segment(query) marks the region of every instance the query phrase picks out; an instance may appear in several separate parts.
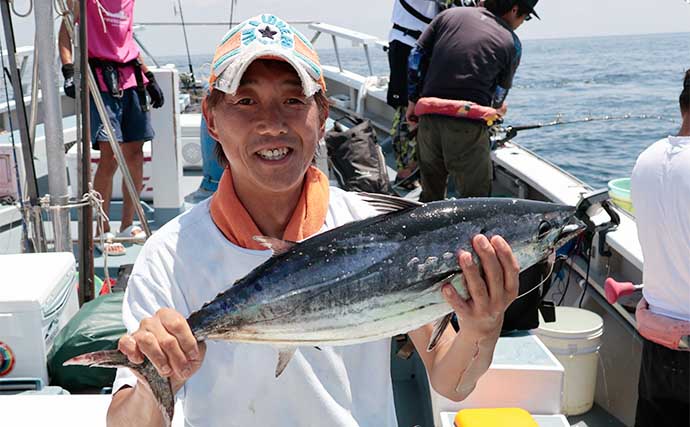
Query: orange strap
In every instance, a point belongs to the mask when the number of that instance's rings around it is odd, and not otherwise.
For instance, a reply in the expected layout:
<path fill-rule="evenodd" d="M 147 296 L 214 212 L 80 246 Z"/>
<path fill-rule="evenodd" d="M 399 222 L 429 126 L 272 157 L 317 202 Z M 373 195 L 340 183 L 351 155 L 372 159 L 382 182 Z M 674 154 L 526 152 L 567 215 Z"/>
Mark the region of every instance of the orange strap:
<path fill-rule="evenodd" d="M 656 314 L 649 310 L 648 302 L 643 298 L 639 302 L 636 309 L 636 319 L 638 332 L 646 339 L 673 350 L 689 350 L 679 348 L 680 340 L 684 337 L 690 335 L 690 322 L 679 320 Z"/>
<path fill-rule="evenodd" d="M 244 248 L 258 250 L 267 249 L 252 237 L 263 235 L 235 192 L 231 173 L 228 167 L 220 180 L 217 192 L 213 196 L 210 205 L 211 217 L 224 236 L 233 243 Z M 328 208 L 329 192 L 329 183 L 327 178 L 317 167 L 311 166 L 306 173 L 303 188 L 298 203 L 284 232 L 283 240 L 301 241 L 317 233 L 322 227 L 325 221 Z"/>

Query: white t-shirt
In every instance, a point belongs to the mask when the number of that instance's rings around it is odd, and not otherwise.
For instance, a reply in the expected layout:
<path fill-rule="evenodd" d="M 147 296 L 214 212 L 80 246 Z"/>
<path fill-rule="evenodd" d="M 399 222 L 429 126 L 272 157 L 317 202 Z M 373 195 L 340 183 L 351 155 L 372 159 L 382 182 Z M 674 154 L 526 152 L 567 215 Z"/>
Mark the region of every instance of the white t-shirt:
<path fill-rule="evenodd" d="M 428 25 L 411 14 L 403 7 L 399 0 L 394 0 L 393 10 L 391 20 L 392 24 L 397 24 L 408 29 L 423 32 Z M 423 16 L 433 19 L 439 12 L 439 8 L 437 2 L 433 0 L 405 0 L 409 5 Z M 399 30 L 391 29 L 389 36 L 389 41 L 397 40 L 411 47 L 415 46 L 417 40 L 413 37 L 405 34 Z"/>
<path fill-rule="evenodd" d="M 652 311 L 665 316 L 690 321 L 690 137 L 678 137 L 670 136 L 653 144 L 640 155 L 632 173 L 631 186 L 639 239 L 644 259 L 643 279 L 645 286 L 642 294 L 648 302 Z"/>
<path fill-rule="evenodd" d="M 342 347 L 299 348 L 281 376 L 275 379 L 278 351 L 269 345 L 208 341 L 206 357 L 201 368 L 181 389 L 177 397 L 183 401 L 186 426 L 222 427 L 275 426 L 295 427 L 324 426 L 355 427 L 393 427 L 397 426 L 390 371 L 390 339 Z M 148 240 L 136 262 L 130 278 L 123 306 L 123 319 L 129 332 L 137 330 L 140 320 L 153 314 L 161 307 L 175 307 L 185 318 L 271 256 L 271 251 L 249 250 L 231 244 L 216 227 L 209 215 L 209 199 L 164 226 Z M 323 231 L 359 219 L 375 215 L 375 210 L 354 195 L 331 187 L 329 207 Z M 118 369 L 113 391 L 127 384 L 133 386 L 137 381 L 129 369 Z"/>

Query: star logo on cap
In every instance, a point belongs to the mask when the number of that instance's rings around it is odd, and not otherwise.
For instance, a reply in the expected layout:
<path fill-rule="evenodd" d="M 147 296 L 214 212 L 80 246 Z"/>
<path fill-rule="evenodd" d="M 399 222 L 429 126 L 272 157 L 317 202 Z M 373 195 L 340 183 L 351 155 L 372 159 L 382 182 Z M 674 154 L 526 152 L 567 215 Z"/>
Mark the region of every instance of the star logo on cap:
<path fill-rule="evenodd" d="M 258 30 L 261 34 L 263 38 L 268 38 L 272 40 L 275 38 L 273 38 L 277 33 L 278 32 L 271 30 L 271 29 L 267 24 L 266 26 L 263 30 L 261 29 Z"/>

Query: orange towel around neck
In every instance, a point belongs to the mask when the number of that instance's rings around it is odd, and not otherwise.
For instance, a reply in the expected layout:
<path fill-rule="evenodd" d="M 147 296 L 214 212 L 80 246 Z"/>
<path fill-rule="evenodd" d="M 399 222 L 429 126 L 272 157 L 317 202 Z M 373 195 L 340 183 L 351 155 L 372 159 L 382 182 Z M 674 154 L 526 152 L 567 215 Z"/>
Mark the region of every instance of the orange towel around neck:
<path fill-rule="evenodd" d="M 224 172 L 219 184 L 217 192 L 213 196 L 210 205 L 211 216 L 215 224 L 229 241 L 241 247 L 249 249 L 262 250 L 267 249 L 252 238 L 263 235 L 238 197 L 234 188 L 231 171 L 228 167 Z M 325 221 L 328 208 L 329 194 L 329 183 L 327 177 L 316 167 L 310 166 L 306 173 L 301 195 L 290 220 L 284 232 L 283 240 L 296 241 L 301 241 L 317 233 L 322 227 Z"/>

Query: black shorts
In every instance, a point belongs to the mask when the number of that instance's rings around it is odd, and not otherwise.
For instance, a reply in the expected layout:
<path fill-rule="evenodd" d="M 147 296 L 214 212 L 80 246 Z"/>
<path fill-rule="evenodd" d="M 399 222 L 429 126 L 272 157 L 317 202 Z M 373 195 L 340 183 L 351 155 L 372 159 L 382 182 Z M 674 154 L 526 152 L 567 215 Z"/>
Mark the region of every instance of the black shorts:
<path fill-rule="evenodd" d="M 121 143 L 136 142 L 141 142 L 154 139 L 155 134 L 151 125 L 150 111 L 141 111 L 139 98 L 135 87 L 124 89 L 122 98 L 116 98 L 104 91 L 100 91 L 110 123 L 113 128 L 116 140 Z M 99 142 L 108 142 L 108 136 L 94 103 L 91 99 L 90 108 L 90 117 L 92 145 L 93 149 L 99 150 Z"/>
<path fill-rule="evenodd" d="M 396 108 L 402 106 L 407 106 L 408 101 L 407 90 L 408 59 L 412 49 L 413 48 L 397 40 L 389 42 L 388 56 L 390 71 L 387 98 L 387 102 L 391 107 Z"/>
<path fill-rule="evenodd" d="M 644 340 L 638 392 L 638 399 L 635 427 L 690 427 L 690 352 L 673 350 L 650 341 Z"/>

